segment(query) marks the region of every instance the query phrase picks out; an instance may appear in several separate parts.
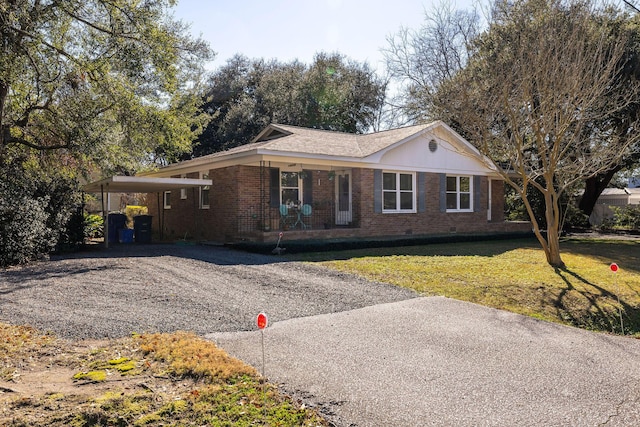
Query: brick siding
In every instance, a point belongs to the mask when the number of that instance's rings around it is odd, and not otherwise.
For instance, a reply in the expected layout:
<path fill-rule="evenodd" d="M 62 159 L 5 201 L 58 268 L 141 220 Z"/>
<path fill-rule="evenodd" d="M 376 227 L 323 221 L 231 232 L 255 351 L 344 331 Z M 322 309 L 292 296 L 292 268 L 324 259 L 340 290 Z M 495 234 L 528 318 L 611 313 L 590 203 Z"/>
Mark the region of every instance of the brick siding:
<path fill-rule="evenodd" d="M 187 199 L 180 199 L 180 191 L 173 191 L 171 197 L 171 209 L 162 209 L 162 195 L 160 195 L 160 208 L 163 212 L 158 212 L 157 193 L 148 196 L 149 213 L 154 216 L 154 231 L 158 238 L 161 226 L 163 239 L 177 239 L 185 237 L 196 240 L 230 242 L 243 239 L 261 241 L 265 239 L 272 240 L 279 223 L 279 209 L 270 206 L 269 195 L 269 169 L 250 166 L 233 166 L 208 171 L 213 183 L 210 190 L 210 209 L 199 209 L 199 188 L 187 189 Z M 289 238 L 295 238 L 369 237 L 448 234 L 453 233 L 499 233 L 530 230 L 528 223 L 514 224 L 504 222 L 504 182 L 481 177 L 480 184 L 480 210 L 476 212 L 462 212 L 448 213 L 440 211 L 439 174 L 426 173 L 426 211 L 418 213 L 375 213 L 374 208 L 374 171 L 370 169 L 351 169 L 353 221 L 350 228 L 329 226 L 330 228 L 288 232 Z M 310 168 L 313 181 L 313 203 L 316 215 L 331 214 L 321 210 L 330 205 L 335 198 L 335 182 L 326 171 L 318 171 Z M 488 192 L 489 181 L 492 187 L 491 209 L 492 215 L 491 220 L 487 220 Z M 187 178 L 199 178 L 198 173 L 191 173 Z M 253 232 L 242 232 L 248 228 Z"/>

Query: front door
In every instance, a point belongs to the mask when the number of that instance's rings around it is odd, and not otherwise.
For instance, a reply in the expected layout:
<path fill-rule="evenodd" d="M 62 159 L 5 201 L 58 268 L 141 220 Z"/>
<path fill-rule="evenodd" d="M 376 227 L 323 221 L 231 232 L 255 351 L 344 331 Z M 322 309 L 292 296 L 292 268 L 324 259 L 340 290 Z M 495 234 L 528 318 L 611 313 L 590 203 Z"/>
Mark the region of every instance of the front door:
<path fill-rule="evenodd" d="M 337 174 L 336 177 L 336 225 L 347 225 L 352 222 L 352 194 L 351 175 L 349 171 L 345 171 Z"/>

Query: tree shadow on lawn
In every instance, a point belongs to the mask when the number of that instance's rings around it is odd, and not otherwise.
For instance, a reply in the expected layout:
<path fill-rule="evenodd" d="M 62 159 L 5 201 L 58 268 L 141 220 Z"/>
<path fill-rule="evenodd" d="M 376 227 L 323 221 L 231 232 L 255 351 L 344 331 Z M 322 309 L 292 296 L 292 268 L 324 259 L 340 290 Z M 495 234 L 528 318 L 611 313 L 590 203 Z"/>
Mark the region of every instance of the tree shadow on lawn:
<path fill-rule="evenodd" d="M 558 317 L 570 324 L 585 329 L 620 334 L 624 331 L 625 335 L 640 333 L 640 307 L 632 304 L 622 298 L 618 301 L 618 295 L 588 280 L 579 274 L 567 268 L 554 268 L 555 272 L 563 281 L 567 285 L 554 298 L 553 305 L 557 311 Z M 572 284 L 572 279 L 578 281 L 582 290 Z M 620 319 L 620 307 L 622 311 L 622 326 Z"/>
<path fill-rule="evenodd" d="M 581 255 L 586 255 L 600 260 L 607 265 L 613 262 L 617 263 L 621 269 L 628 270 L 640 273 L 640 240 L 597 239 L 572 239 L 574 238 L 561 241 L 561 253 L 571 253 Z"/>

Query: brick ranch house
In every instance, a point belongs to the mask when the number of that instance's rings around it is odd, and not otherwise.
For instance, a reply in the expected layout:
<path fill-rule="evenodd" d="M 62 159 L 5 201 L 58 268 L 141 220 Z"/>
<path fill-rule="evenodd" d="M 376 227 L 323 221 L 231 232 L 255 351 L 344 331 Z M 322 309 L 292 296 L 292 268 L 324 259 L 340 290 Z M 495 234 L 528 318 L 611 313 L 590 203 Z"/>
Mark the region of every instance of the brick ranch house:
<path fill-rule="evenodd" d="M 164 238 L 182 238 L 223 242 L 267 242 L 276 240 L 282 230 L 288 240 L 460 234 L 497 234 L 531 231 L 530 224 L 506 222 L 504 218 L 504 184 L 489 160 L 442 121 L 360 135 L 275 124 L 269 125 L 248 145 L 170 165 L 142 176 L 163 178 L 211 179 L 212 186 L 187 188 L 148 195 L 150 213 L 154 218 L 154 230 Z"/>

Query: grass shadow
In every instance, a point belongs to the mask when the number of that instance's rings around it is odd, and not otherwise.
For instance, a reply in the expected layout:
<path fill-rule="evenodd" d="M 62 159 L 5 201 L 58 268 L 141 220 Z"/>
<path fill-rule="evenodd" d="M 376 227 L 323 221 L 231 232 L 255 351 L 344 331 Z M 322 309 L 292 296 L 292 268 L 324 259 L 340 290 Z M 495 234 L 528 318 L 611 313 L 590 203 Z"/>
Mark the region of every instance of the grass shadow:
<path fill-rule="evenodd" d="M 579 274 L 565 267 L 553 269 L 560 279 L 565 283 L 566 287 L 562 289 L 555 298 L 554 305 L 558 312 L 558 316 L 574 326 L 586 329 L 604 331 L 619 334 L 640 334 L 640 308 L 628 302 L 615 293 L 585 278 Z M 620 313 L 622 313 L 622 324 L 621 322 Z M 577 281 L 576 286 L 572 281 Z"/>

